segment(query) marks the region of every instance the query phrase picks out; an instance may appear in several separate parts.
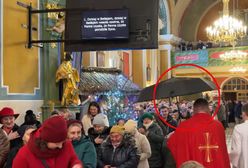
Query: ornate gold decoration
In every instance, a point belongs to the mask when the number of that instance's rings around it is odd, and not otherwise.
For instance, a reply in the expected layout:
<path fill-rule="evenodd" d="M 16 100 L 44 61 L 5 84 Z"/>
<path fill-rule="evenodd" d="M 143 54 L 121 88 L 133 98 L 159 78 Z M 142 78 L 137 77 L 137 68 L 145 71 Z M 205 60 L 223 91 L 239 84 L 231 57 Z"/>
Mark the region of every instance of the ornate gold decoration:
<path fill-rule="evenodd" d="M 64 106 L 73 105 L 78 105 L 80 102 L 79 95 L 79 91 L 76 83 L 80 81 L 80 78 L 78 72 L 75 68 L 73 68 L 71 63 L 72 57 L 71 55 L 67 53 L 65 57 L 65 59 L 59 67 L 56 73 L 56 82 L 63 80 L 63 95 L 61 104 Z"/>
<path fill-rule="evenodd" d="M 238 50 L 231 50 L 233 51 L 229 51 L 222 54 L 220 54 L 220 59 L 224 60 L 225 61 L 239 61 L 246 60 L 248 55 L 248 53 L 246 52 L 245 52 Z"/>
<path fill-rule="evenodd" d="M 50 44 L 51 48 L 56 48 L 57 46 L 57 44 L 56 43 L 52 43 Z"/>
<path fill-rule="evenodd" d="M 246 68 L 239 66 L 235 67 L 234 67 L 229 70 L 229 72 L 234 73 L 244 73 L 248 70 Z"/>

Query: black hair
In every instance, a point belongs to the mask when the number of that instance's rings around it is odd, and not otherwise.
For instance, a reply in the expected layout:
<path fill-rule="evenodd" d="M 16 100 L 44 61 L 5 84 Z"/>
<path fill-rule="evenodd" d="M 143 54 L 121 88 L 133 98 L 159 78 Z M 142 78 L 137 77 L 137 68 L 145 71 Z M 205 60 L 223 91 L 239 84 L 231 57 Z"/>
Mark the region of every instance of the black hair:
<path fill-rule="evenodd" d="M 98 112 L 98 114 L 102 112 L 101 111 L 99 104 L 97 102 L 93 101 L 94 102 L 90 102 L 88 109 L 88 114 L 90 114 L 90 107 L 93 106 L 97 108 Z"/>
<path fill-rule="evenodd" d="M 47 144 L 48 143 L 40 138 L 36 138 L 35 141 L 36 146 L 42 151 L 44 151 L 48 149 Z"/>
<path fill-rule="evenodd" d="M 203 98 L 200 98 L 198 99 L 194 102 L 193 107 L 194 111 L 204 111 L 208 109 L 209 109 L 209 104 L 207 100 Z"/>
<path fill-rule="evenodd" d="M 167 106 L 161 106 L 159 109 L 159 110 L 164 109 L 168 109 L 169 111 L 169 107 Z"/>
<path fill-rule="evenodd" d="M 59 115 L 59 112 L 57 110 L 53 110 L 55 111 L 52 111 L 51 116 L 58 115 Z"/>

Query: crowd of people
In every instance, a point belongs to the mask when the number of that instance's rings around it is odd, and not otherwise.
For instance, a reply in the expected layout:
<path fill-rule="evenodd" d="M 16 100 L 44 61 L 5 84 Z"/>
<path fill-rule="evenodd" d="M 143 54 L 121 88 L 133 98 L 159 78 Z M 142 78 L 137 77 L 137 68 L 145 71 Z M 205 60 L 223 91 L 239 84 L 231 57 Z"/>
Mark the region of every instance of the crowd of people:
<path fill-rule="evenodd" d="M 248 140 L 248 135 L 247 131 L 248 125 L 248 104 L 240 102 L 222 102 L 217 116 L 214 120 L 212 115 L 216 107 L 216 103 L 209 103 L 206 99 L 200 98 L 193 102 L 184 101 L 177 103 L 173 103 L 162 100 L 157 102 L 157 106 L 160 114 L 157 114 L 154 109 L 153 103 L 137 104 L 135 108 L 139 114 L 139 119 L 122 118 L 117 120 L 115 125 L 109 125 L 108 116 L 102 113 L 98 102 L 90 102 L 87 113 L 83 116 L 81 120 L 76 120 L 68 109 L 63 109 L 57 110 L 51 113 L 51 117 L 40 123 L 36 118 L 32 110 L 26 111 L 25 121 L 21 126 L 15 125 L 15 120 L 18 116 L 12 108 L 6 107 L 0 111 L 0 122 L 2 126 L 0 130 L 0 167 L 9 168 L 29 168 L 33 167 L 42 168 L 150 168 L 187 168 L 191 167 L 200 168 L 226 168 L 230 167 L 230 163 L 238 168 L 247 168 L 248 164 L 247 159 L 248 155 L 246 147 Z M 235 120 L 237 124 L 234 129 L 232 149 L 228 155 L 225 137 L 225 133 L 224 129 L 228 126 L 228 120 L 234 117 L 239 118 Z M 241 124 L 241 117 L 245 122 Z"/>

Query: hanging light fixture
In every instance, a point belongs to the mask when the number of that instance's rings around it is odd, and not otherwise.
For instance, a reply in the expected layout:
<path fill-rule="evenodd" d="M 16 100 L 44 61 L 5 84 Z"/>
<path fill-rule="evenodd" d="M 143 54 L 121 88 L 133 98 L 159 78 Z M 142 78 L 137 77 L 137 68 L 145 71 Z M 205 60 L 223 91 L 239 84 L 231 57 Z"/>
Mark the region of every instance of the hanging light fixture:
<path fill-rule="evenodd" d="M 208 37 L 210 41 L 217 42 L 225 42 L 229 43 L 234 46 L 236 45 L 236 41 L 241 38 L 245 36 L 247 31 L 247 26 L 245 26 L 243 22 L 229 15 L 229 0 L 222 0 L 223 4 L 223 16 L 216 20 L 213 24 L 213 25 L 206 28 L 207 36 Z"/>

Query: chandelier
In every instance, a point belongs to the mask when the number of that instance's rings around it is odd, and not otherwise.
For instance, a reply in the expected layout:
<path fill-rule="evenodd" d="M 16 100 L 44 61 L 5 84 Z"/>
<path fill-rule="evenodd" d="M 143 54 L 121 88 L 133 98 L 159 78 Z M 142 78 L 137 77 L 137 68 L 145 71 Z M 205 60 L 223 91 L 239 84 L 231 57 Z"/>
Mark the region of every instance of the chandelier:
<path fill-rule="evenodd" d="M 245 36 L 247 31 L 247 26 L 244 25 L 243 22 L 229 15 L 229 8 L 228 6 L 229 0 L 222 0 L 223 2 L 223 16 L 221 17 L 213 23 L 213 25 L 206 28 L 207 36 L 208 37 L 210 41 L 217 42 L 225 42 L 229 43 L 234 46 L 236 45 L 236 40 L 241 38 Z"/>
<path fill-rule="evenodd" d="M 225 61 L 239 61 L 246 60 L 248 55 L 248 53 L 246 52 L 241 51 L 237 50 L 231 50 L 233 51 L 229 51 L 222 54 L 221 53 L 219 57 L 221 57 L 219 58 Z"/>
<path fill-rule="evenodd" d="M 245 73 L 247 71 L 246 68 L 240 67 L 234 67 L 230 69 L 229 72 L 236 73 Z"/>

